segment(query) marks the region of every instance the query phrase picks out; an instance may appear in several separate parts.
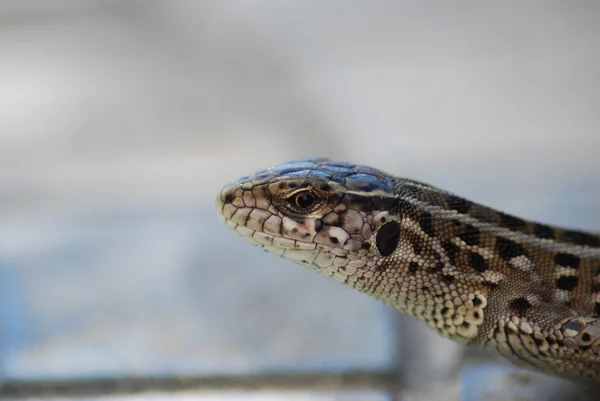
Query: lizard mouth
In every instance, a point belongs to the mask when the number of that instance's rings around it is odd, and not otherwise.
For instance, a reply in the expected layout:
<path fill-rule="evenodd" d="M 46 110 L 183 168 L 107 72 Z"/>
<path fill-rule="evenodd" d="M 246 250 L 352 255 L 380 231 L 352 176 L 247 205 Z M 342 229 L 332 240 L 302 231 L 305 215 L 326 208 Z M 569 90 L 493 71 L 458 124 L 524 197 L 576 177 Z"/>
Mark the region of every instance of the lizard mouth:
<path fill-rule="evenodd" d="M 364 255 L 351 251 L 356 246 L 353 241 L 343 240 L 343 235 L 348 235 L 339 227 L 323 226 L 320 219 L 291 219 L 263 209 L 255 207 L 242 206 L 238 196 L 227 196 L 232 190 L 228 185 L 216 200 L 215 204 L 220 218 L 224 221 L 227 226 L 247 241 L 254 245 L 262 248 L 269 252 L 332 277 L 343 282 L 360 270 L 367 267 L 367 262 Z"/>
<path fill-rule="evenodd" d="M 294 261 L 305 266 L 317 266 L 322 269 L 332 266 L 336 256 L 324 258 L 319 256 L 331 251 L 332 247 L 312 241 L 318 232 L 309 229 L 309 224 L 288 220 L 266 210 L 243 206 L 238 207 L 234 205 L 235 199 L 227 196 L 227 188 L 224 188 L 225 195 L 217 197 L 215 204 L 219 216 L 227 226 L 253 245 L 258 246 L 270 252 Z M 299 235 L 308 239 L 286 237 L 281 233 L 288 232 L 298 234 L 303 227 L 305 232 Z M 348 254 L 347 250 L 339 249 L 335 252 L 341 257 Z M 313 223 L 313 229 L 318 228 Z"/>

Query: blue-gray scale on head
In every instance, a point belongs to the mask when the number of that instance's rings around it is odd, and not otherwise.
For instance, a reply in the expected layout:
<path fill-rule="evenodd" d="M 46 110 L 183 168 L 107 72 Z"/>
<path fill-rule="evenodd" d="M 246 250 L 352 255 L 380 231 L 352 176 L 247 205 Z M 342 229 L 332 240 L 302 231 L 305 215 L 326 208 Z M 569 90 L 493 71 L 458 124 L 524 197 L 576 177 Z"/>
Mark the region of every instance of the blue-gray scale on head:
<path fill-rule="evenodd" d="M 312 267 L 341 281 L 368 279 L 379 258 L 390 255 L 396 248 L 400 237 L 400 225 L 394 219 L 397 214 L 397 199 L 393 192 L 392 177 L 376 169 L 323 159 L 303 159 L 284 163 L 239 179 L 224 188 L 217 199 L 216 204 L 219 213 L 229 226 L 255 245 L 304 265 Z"/>

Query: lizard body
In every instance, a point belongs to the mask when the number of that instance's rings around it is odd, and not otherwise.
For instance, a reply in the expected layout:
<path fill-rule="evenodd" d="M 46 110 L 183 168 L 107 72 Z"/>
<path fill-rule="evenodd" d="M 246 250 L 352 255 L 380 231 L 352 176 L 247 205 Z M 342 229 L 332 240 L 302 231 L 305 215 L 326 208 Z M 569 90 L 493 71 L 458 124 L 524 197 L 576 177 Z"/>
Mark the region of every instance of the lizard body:
<path fill-rule="evenodd" d="M 478 204 L 424 183 L 392 176 L 372 168 L 322 159 L 304 159 L 285 163 L 237 180 L 223 188 L 216 200 L 217 211 L 227 225 L 243 237 L 266 250 L 318 271 L 423 321 L 443 336 L 458 342 L 494 350 L 516 363 L 571 379 L 600 381 L 600 235 L 554 227 L 521 219 Z"/>

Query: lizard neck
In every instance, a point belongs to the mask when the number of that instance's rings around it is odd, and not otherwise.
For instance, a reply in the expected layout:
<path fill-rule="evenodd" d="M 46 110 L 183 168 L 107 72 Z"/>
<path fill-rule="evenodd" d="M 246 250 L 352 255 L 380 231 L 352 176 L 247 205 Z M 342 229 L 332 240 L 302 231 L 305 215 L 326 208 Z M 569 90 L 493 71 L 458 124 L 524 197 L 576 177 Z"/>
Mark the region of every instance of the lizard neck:
<path fill-rule="evenodd" d="M 486 338 L 499 318 L 517 315 L 524 317 L 535 316 L 538 320 L 550 311 L 563 316 L 600 315 L 600 237 L 587 233 L 554 227 L 521 219 L 478 204 L 439 189 L 409 180 L 397 179 L 394 184 L 394 190 L 402 204 L 399 208 L 400 221 L 408 222 L 407 227 L 419 227 L 407 230 L 407 237 L 419 262 L 425 263 L 429 260 L 436 260 L 440 269 L 441 284 L 447 286 L 460 297 L 461 293 L 476 294 L 484 298 L 489 307 L 480 315 L 493 318 L 480 320 L 476 336 L 472 330 L 462 340 L 480 342 Z M 433 316 L 416 316 L 431 323 L 440 325 L 438 321 L 431 321 Z"/>

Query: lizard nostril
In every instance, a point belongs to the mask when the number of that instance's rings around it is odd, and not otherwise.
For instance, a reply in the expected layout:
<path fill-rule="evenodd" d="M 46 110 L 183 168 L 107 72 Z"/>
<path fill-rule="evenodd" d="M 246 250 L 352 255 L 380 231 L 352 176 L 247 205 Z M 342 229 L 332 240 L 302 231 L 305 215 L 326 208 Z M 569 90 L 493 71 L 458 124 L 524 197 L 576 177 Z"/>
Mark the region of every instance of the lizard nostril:
<path fill-rule="evenodd" d="M 230 183 L 222 189 L 216 198 L 215 202 L 215 206 L 219 215 L 228 219 L 230 218 L 233 213 L 239 206 L 239 202 L 238 197 L 236 193 L 240 187 L 238 183 Z"/>
<path fill-rule="evenodd" d="M 223 188 L 220 194 L 220 200 L 225 204 L 229 204 L 233 202 L 235 198 L 236 194 L 235 196 L 236 191 L 240 188 L 239 184 L 231 183 Z"/>

